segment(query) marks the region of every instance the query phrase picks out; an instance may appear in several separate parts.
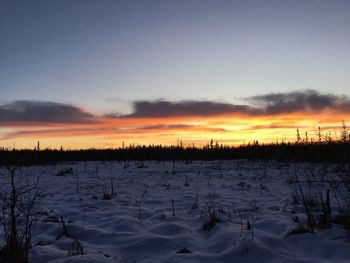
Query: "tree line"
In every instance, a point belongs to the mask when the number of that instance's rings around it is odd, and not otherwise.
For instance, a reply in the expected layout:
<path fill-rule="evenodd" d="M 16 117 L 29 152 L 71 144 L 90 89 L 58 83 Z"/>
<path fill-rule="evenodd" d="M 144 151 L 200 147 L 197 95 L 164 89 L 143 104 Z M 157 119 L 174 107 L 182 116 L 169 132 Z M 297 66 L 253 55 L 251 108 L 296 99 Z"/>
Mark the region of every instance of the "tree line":
<path fill-rule="evenodd" d="M 112 149 L 95 149 L 65 150 L 61 148 L 60 150 L 51 149 L 35 150 L 0 149 L 0 165 L 6 165 L 16 163 L 20 160 L 22 164 L 42 164 L 69 161 L 106 161 L 113 160 L 117 161 L 138 160 L 204 160 L 227 159 L 265 159 L 283 161 L 333 162 L 350 162 L 350 141 L 341 141 L 305 142 L 269 143 L 261 144 L 257 141 L 249 144 L 238 146 L 231 146 L 215 144 L 211 142 L 202 147 L 190 146 L 192 147 L 185 147 L 181 145 L 172 146 L 154 145 L 141 145 Z"/>

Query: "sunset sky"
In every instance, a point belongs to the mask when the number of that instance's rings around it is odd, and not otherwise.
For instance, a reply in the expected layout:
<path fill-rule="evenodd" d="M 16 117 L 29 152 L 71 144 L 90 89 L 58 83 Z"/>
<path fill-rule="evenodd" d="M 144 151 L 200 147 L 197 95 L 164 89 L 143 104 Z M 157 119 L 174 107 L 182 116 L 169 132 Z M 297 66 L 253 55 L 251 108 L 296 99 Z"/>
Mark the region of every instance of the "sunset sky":
<path fill-rule="evenodd" d="M 257 140 L 262 142 L 295 140 L 298 128 L 302 137 L 308 132 L 309 139 L 316 138 L 317 128 L 321 126 L 323 135 L 339 136 L 343 120 L 350 127 L 350 1 L 333 0 L 251 1 L 189 0 L 91 1 L 87 0 L 33 1 L 0 0 L 0 147 L 33 148 L 39 140 L 43 148 L 96 148 L 119 147 L 123 144 L 177 144 L 180 140 L 186 145 L 192 144 L 203 145 L 212 139 L 224 144 L 235 145 Z"/>

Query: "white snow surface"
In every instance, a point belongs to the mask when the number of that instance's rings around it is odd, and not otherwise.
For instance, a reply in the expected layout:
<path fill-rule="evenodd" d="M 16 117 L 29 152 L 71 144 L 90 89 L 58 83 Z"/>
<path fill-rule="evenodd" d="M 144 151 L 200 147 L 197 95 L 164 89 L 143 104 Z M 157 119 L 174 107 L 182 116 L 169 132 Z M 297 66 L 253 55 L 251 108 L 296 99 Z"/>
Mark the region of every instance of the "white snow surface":
<path fill-rule="evenodd" d="M 286 163 L 239 160 L 222 161 L 164 162 L 159 161 L 135 162 L 80 162 L 43 166 L 24 167 L 17 171 L 29 179 L 41 174 L 40 185 L 42 192 L 36 202 L 38 221 L 32 240 L 33 247 L 30 252 L 29 258 L 30 262 L 40 263 L 53 262 L 174 262 L 277 262 L 316 262 L 320 263 L 333 262 L 350 262 L 350 243 L 343 237 L 348 233 L 338 225 L 333 224 L 331 229 L 317 230 L 315 234 L 307 233 L 287 236 L 288 232 L 297 226 L 290 217 L 297 215 L 305 222 L 305 217 L 302 207 L 292 203 L 291 196 L 293 186 L 287 181 L 293 174 L 295 167 L 291 164 Z M 208 218 L 207 207 L 211 201 L 216 206 L 221 223 L 217 223 L 211 230 L 203 230 L 202 225 Z M 6 192 L 8 181 L 5 168 L 0 168 L 1 189 Z M 74 236 L 83 247 L 84 255 L 71 255 L 74 250 Z M 62 232 L 61 215 L 72 237 L 63 236 L 57 239 L 58 235 Z M 111 194 L 111 184 L 115 193 L 110 200 L 103 200 L 103 193 Z M 74 173 L 57 176 L 58 172 L 72 167 Z M 247 221 L 253 225 L 254 233 L 247 229 Z M 183 248 L 187 249 L 193 253 L 176 253 Z M 0 234 L 0 246 L 4 243 L 2 228 Z M 299 164 L 298 168 L 312 164 Z M 192 206 L 198 202 L 198 208 Z"/>

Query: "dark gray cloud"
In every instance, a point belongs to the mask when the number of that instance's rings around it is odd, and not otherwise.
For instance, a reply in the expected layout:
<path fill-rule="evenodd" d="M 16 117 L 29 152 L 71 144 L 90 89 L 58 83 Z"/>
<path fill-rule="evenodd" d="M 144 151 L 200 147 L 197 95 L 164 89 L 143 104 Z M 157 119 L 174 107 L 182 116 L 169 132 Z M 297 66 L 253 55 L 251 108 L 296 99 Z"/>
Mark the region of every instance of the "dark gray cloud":
<path fill-rule="evenodd" d="M 126 115 L 122 115 L 114 114 L 107 115 L 107 117 L 116 117 L 139 118 L 162 117 L 175 117 L 198 116 L 211 116 L 235 113 L 256 114 L 260 111 L 256 109 L 247 105 L 236 105 L 227 103 L 223 103 L 207 101 L 184 101 L 174 102 L 163 100 L 157 100 L 155 101 L 137 101 L 133 103 L 133 113 Z"/>
<path fill-rule="evenodd" d="M 145 101 L 137 101 L 133 102 L 133 113 L 126 115 L 116 114 L 112 113 L 105 116 L 111 118 L 141 118 L 174 117 L 199 116 L 203 117 L 227 114 L 265 115 L 271 115 L 298 112 L 317 112 L 329 109 L 341 111 L 350 112 L 350 98 L 344 95 L 324 94 L 314 90 L 305 90 L 286 93 L 273 93 L 242 99 L 246 102 L 242 105 L 207 101 L 198 101 L 190 100 L 174 102 L 165 100 Z"/>
<path fill-rule="evenodd" d="M 220 103 L 222 102 L 186 100 L 174 102 L 165 100 L 143 101 L 135 101 L 132 105 L 133 110 L 131 114 L 116 114 L 112 113 L 104 116 L 97 116 L 85 111 L 78 107 L 73 105 L 52 102 L 30 101 L 22 100 L 0 105 L 0 125 L 30 125 L 34 123 L 43 124 L 60 124 L 89 123 L 104 122 L 104 117 L 117 119 L 130 118 L 140 118 L 185 117 L 198 116 L 202 117 L 217 116 L 227 114 L 242 114 L 254 116 L 280 114 L 298 112 L 319 112 L 330 109 L 346 113 L 350 113 L 350 97 L 343 95 L 326 94 L 313 90 L 305 90 L 286 93 L 273 93 L 242 99 L 246 104 Z M 167 124 L 161 124 L 164 126 L 155 128 L 172 128 L 165 125 Z"/>
<path fill-rule="evenodd" d="M 306 90 L 302 91 L 298 91 L 287 93 L 271 93 L 266 95 L 256 96 L 251 97 L 246 99 L 257 107 L 262 109 L 266 114 L 271 114 L 290 113 L 299 111 L 306 112 L 316 112 L 328 109 L 340 110 L 341 111 L 350 111 L 350 100 L 348 96 L 342 95 L 342 96 L 331 94 L 321 94 L 320 92 L 313 90 Z"/>
<path fill-rule="evenodd" d="M 5 104 L 0 105 L 0 124 L 15 124 L 38 123 L 60 123 L 64 124 L 79 123 L 87 123 L 96 122 L 95 116 L 75 106 L 67 104 L 51 102 L 33 101 L 20 100 Z"/>

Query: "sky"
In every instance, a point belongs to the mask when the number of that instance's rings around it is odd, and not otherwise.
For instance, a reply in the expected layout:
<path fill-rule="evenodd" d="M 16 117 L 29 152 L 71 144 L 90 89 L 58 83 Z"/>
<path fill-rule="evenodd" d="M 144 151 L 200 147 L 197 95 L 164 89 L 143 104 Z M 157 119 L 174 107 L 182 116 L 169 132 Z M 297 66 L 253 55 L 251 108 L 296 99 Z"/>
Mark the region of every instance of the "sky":
<path fill-rule="evenodd" d="M 213 139 L 226 144 L 239 144 L 254 140 L 269 141 L 296 139 L 296 128 L 305 136 L 315 136 L 320 125 L 324 135 L 331 131 L 337 137 L 338 127 L 350 121 L 350 2 L 337 0 L 291 1 L 223 1 L 190 0 L 162 1 L 92 1 L 86 0 L 32 1 L 0 0 L 0 147 L 33 148 L 38 140 L 46 147 L 85 148 L 118 147 L 123 144 L 175 144 L 179 142 L 201 144 Z"/>

